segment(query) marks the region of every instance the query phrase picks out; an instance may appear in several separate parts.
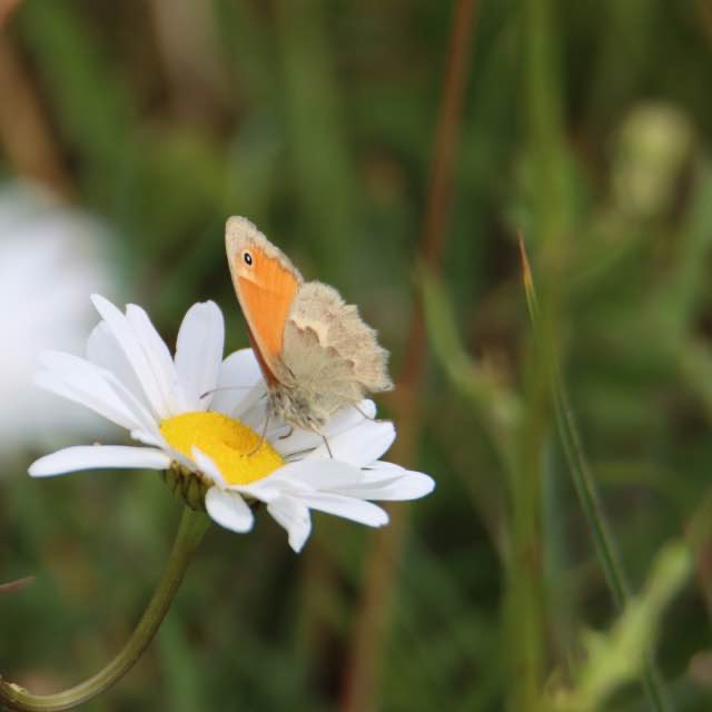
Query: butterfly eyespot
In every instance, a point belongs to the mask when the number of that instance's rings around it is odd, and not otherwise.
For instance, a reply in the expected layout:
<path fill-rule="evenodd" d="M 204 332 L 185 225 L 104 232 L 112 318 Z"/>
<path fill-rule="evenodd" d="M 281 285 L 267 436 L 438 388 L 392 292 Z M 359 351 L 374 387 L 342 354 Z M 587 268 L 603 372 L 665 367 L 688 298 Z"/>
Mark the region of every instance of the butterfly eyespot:
<path fill-rule="evenodd" d="M 253 258 L 250 252 L 244 252 L 243 255 L 243 259 L 245 263 L 249 266 L 252 266 L 253 262 Z"/>

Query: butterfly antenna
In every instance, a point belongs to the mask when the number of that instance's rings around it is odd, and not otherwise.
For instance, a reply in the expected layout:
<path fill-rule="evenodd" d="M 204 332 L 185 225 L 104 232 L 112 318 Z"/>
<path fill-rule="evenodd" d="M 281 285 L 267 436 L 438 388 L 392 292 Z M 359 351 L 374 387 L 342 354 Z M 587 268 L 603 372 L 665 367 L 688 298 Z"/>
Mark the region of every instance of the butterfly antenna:
<path fill-rule="evenodd" d="M 247 390 L 252 388 L 255 386 L 223 386 L 210 389 L 200 394 L 199 398 L 201 399 L 209 395 L 213 394 L 217 392 L 229 390 Z"/>
<path fill-rule="evenodd" d="M 271 417 L 271 414 L 268 410 L 264 423 L 261 434 L 260 439 L 257 445 L 248 455 L 248 458 L 252 456 L 260 450 L 264 443 L 266 439 L 266 435 Z"/>

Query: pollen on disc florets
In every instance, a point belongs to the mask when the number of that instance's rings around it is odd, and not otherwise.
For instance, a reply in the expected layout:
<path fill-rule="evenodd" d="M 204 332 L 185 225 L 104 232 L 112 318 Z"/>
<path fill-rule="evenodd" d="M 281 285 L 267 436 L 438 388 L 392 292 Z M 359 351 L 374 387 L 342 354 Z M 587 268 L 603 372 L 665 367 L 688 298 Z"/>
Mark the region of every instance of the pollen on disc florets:
<path fill-rule="evenodd" d="M 264 478 L 284 465 L 284 461 L 277 451 L 262 437 L 241 422 L 218 413 L 208 412 L 184 413 L 164 421 L 159 429 L 170 446 L 190 460 L 194 458 L 194 449 L 198 450 L 212 461 L 220 472 L 226 485 L 247 485 Z M 205 493 L 214 483 L 208 474 L 194 471 L 175 461 L 164 474 L 164 480 L 176 495 L 182 497 L 192 509 L 203 509 Z"/>

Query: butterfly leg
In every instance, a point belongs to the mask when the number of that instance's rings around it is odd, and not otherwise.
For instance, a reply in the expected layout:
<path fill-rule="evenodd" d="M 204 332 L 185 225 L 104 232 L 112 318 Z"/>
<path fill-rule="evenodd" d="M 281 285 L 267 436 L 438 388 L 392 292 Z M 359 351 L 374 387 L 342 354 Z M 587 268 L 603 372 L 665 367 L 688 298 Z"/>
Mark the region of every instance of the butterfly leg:
<path fill-rule="evenodd" d="M 328 440 L 325 435 L 321 434 L 320 434 L 323 440 L 325 446 L 330 458 L 334 459 L 333 453 L 330 447 Z"/>
<path fill-rule="evenodd" d="M 257 445 L 247 456 L 250 457 L 252 456 L 260 450 L 266 439 L 266 435 L 271 417 L 271 414 L 268 409 L 264 423 L 261 434 L 260 439 Z"/>
<path fill-rule="evenodd" d="M 370 416 L 361 409 L 358 404 L 353 404 L 354 409 L 355 409 L 362 415 L 364 419 L 374 422 L 376 421 L 376 418 Z"/>

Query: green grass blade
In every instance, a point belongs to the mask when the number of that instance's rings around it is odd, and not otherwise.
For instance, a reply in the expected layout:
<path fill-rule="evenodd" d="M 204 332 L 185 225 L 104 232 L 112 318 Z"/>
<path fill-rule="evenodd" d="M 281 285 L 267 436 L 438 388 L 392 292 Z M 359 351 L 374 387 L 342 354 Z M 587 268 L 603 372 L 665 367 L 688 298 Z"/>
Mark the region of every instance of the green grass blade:
<path fill-rule="evenodd" d="M 566 459 L 577 495 L 591 532 L 597 556 L 617 608 L 622 609 L 631 598 L 629 586 L 613 534 L 604 512 L 592 473 L 584 452 L 581 440 L 567 393 L 555 354 L 549 347 L 548 356 L 552 393 L 557 424 Z M 535 338 L 540 348 L 546 347 L 542 326 L 542 318 L 531 268 L 524 241 L 520 234 L 519 243 L 525 292 L 531 322 Z M 644 666 L 642 682 L 653 708 L 658 711 L 669 709 L 663 687 L 663 682 L 656 668 L 651 651 L 649 652 Z"/>

